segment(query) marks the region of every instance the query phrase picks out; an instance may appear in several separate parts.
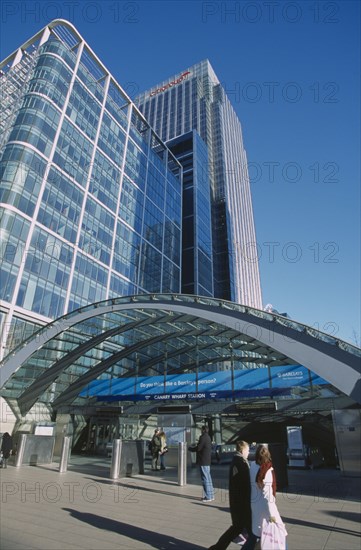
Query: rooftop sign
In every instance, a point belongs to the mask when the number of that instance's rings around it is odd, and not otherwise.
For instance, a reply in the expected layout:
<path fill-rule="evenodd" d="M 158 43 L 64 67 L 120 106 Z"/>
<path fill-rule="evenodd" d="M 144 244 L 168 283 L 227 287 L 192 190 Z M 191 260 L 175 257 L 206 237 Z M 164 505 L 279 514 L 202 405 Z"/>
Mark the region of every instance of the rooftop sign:
<path fill-rule="evenodd" d="M 176 79 L 166 84 L 160 88 L 157 88 L 157 89 L 150 92 L 150 97 L 154 96 L 165 91 L 170 88 L 178 84 L 184 80 L 187 79 L 189 74 L 191 74 L 190 71 L 187 71 L 182 74 Z"/>

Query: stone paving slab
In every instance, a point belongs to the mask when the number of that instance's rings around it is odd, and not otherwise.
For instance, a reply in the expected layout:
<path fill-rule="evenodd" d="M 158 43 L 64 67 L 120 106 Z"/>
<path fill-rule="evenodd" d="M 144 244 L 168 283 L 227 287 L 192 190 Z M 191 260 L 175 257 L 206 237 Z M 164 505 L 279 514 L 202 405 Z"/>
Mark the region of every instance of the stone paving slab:
<path fill-rule="evenodd" d="M 0 471 L 1 503 L 0 545 L 2 550 L 52 549 L 123 550 L 199 550 L 208 548 L 230 524 L 227 484 L 228 469 L 226 465 L 211 467 L 216 492 L 214 502 L 205 504 L 201 502 L 202 491 L 197 468 L 188 470 L 188 482 L 186 487 L 177 486 L 177 470 L 169 468 L 164 472 L 147 472 L 143 475 L 114 481 L 109 479 L 109 460 L 84 457 L 72 457 L 68 472 L 60 474 L 56 463 L 46 466 L 16 468 L 11 466 Z M 287 526 L 289 550 L 360 550 L 360 478 L 343 478 L 337 470 L 315 470 L 311 471 L 289 471 L 289 487 L 277 495 L 278 508 Z M 229 550 L 236 550 L 240 547 L 232 543 Z"/>

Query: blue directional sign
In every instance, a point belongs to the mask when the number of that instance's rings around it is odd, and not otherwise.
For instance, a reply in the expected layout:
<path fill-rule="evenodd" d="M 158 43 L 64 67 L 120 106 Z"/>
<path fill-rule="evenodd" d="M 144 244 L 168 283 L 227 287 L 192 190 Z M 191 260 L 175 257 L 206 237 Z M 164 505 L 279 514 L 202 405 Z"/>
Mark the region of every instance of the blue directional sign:
<path fill-rule="evenodd" d="M 231 371 L 191 373 L 162 376 L 144 376 L 113 379 L 102 379 L 93 381 L 81 392 L 79 396 L 93 396 L 103 401 L 136 400 L 157 400 L 168 401 L 202 399 L 219 399 L 241 397 L 256 397 L 284 395 L 290 394 L 291 389 L 298 386 L 307 387 L 310 383 L 319 385 L 328 384 L 325 380 L 300 365 L 248 369 Z"/>

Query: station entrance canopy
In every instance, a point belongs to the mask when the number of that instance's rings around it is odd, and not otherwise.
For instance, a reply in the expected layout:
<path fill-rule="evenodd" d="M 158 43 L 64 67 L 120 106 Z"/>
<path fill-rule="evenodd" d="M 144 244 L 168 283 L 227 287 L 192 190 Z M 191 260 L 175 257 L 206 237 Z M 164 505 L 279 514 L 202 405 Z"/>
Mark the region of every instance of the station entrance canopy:
<path fill-rule="evenodd" d="M 21 414 L 26 414 L 36 402 L 46 403 L 54 412 L 67 406 L 82 406 L 120 401 L 155 400 L 162 402 L 233 398 L 237 399 L 291 395 L 295 388 L 300 392 L 313 386 L 330 385 L 360 404 L 360 362 L 361 350 L 345 342 L 282 316 L 217 299 L 185 295 L 151 294 L 112 299 L 83 307 L 43 327 L 4 359 L 0 366 L 0 393 L 5 399 L 17 401 Z"/>

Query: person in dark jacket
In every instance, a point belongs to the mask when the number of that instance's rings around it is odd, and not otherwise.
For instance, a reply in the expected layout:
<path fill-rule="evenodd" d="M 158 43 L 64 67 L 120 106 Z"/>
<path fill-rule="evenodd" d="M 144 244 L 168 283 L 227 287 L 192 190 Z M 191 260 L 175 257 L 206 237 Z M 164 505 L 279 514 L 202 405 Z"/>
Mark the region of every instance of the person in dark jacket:
<path fill-rule="evenodd" d="M 3 458 L 3 467 L 7 469 L 7 461 L 11 453 L 13 444 L 12 442 L 12 438 L 8 432 L 4 432 L 2 439 L 1 451 Z"/>
<path fill-rule="evenodd" d="M 197 453 L 197 464 L 199 465 L 200 469 L 201 478 L 203 486 L 203 495 L 202 502 L 210 502 L 214 500 L 214 491 L 213 484 L 210 471 L 211 460 L 212 444 L 211 439 L 208 433 L 208 426 L 202 426 L 202 433 L 200 437 L 197 445 L 190 447 L 189 446 L 189 450 Z"/>
<path fill-rule="evenodd" d="M 161 470 L 158 466 L 158 462 L 161 449 L 161 445 L 160 432 L 159 428 L 156 428 L 153 437 L 151 441 L 151 445 L 152 465 L 152 470 L 154 471 Z"/>
<path fill-rule="evenodd" d="M 232 524 L 219 539 L 217 543 L 209 548 L 209 550 L 225 550 L 234 539 L 245 530 L 251 534 L 251 502 L 250 469 L 248 461 L 249 447 L 248 443 L 239 439 L 236 443 L 236 452 L 231 462 L 229 473 L 229 501 Z"/>

